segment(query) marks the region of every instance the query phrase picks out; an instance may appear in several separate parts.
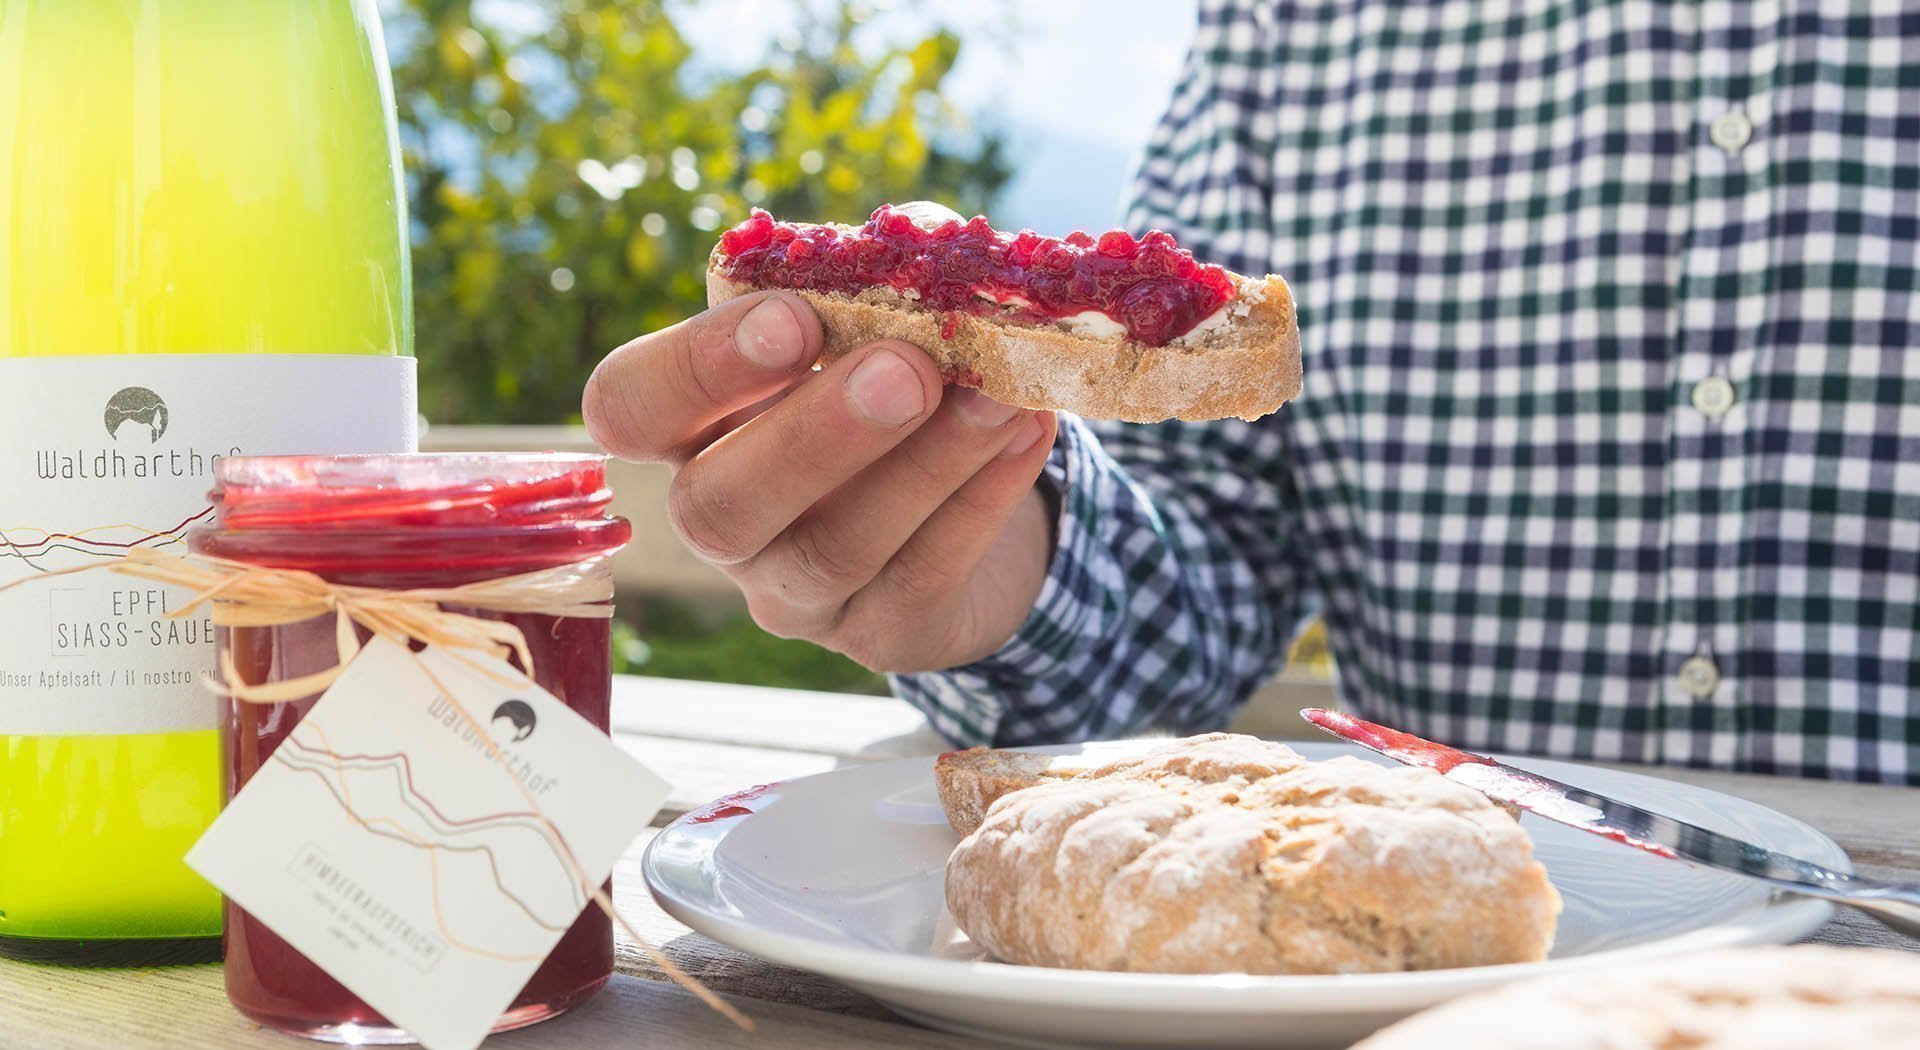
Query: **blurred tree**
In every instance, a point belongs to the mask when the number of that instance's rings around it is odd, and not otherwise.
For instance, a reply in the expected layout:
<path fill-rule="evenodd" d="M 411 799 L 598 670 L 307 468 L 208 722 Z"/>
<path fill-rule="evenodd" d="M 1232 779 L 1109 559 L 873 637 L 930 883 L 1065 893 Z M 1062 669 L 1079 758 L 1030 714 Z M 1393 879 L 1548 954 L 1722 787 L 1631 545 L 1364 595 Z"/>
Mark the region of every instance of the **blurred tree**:
<path fill-rule="evenodd" d="M 577 419 L 580 387 L 601 355 L 636 334 L 671 324 L 704 307 L 704 263 L 718 231 L 742 219 L 752 205 L 808 220 L 860 221 L 880 201 L 938 199 L 968 214 L 981 210 L 1010 175 L 999 139 L 971 128 L 939 94 L 961 44 L 943 28 L 883 50 L 855 46 L 871 10 L 860 0 L 823 8 L 811 0 L 795 0 L 800 31 L 783 35 L 761 66 L 737 75 L 702 67 L 661 1 L 501 5 L 462 0 L 389 0 L 388 25 L 415 235 L 413 253 L 423 412 L 436 422 L 547 423 Z"/>

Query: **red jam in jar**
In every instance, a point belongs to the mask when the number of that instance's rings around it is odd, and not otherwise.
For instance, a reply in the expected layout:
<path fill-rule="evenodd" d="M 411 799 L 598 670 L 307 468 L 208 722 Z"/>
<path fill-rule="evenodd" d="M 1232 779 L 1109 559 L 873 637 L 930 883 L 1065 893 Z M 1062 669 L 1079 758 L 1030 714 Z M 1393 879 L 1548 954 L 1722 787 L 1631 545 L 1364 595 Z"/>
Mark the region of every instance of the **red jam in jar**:
<path fill-rule="evenodd" d="M 587 455 L 467 455 L 227 458 L 216 466 L 215 523 L 190 535 L 194 552 L 263 566 L 311 571 L 335 583 L 393 589 L 454 586 L 568 564 L 611 554 L 630 539 L 630 524 L 609 514 L 604 458 Z M 240 1011 L 263 1025 L 312 1038 L 361 1044 L 412 1042 L 411 1038 L 230 900 L 225 913 L 225 977 L 229 997 Z M 470 614 L 511 622 L 523 632 L 537 683 L 603 731 L 610 725 L 610 621 L 461 609 Z M 569 928 L 494 1028 L 514 1029 L 555 1015 L 593 996 L 610 978 L 615 953 L 611 919 L 591 906 Z M 323 671 L 338 663 L 334 621 L 330 616 L 283 627 L 218 629 L 216 641 L 249 683 L 271 683 Z M 315 697 L 282 704 L 222 703 L 227 798 L 243 788 L 316 701 Z"/>
<path fill-rule="evenodd" d="M 878 286 L 912 293 L 926 309 L 1003 316 L 1022 323 L 1048 324 L 1088 312 L 1106 315 L 1140 343 L 1159 347 L 1186 334 L 1235 296 L 1235 287 L 1224 269 L 1199 263 L 1167 233 L 1155 230 L 1138 240 L 1118 229 L 1095 238 L 1078 231 L 1061 240 L 1026 231 L 1011 236 L 994 230 L 984 217 L 946 222 L 929 229 L 904 212 L 882 204 L 860 228 L 783 223 L 761 209 L 722 236 L 717 267 L 723 276 L 750 285 L 854 294 Z"/>

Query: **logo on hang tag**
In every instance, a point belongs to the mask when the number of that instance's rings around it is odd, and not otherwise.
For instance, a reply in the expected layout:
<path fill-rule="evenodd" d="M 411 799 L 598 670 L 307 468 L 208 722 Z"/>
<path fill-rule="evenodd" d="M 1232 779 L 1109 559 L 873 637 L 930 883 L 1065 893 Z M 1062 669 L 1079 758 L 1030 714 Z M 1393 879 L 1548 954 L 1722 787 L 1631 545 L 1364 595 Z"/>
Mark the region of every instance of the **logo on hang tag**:
<path fill-rule="evenodd" d="M 568 928 L 592 902 L 586 886 L 599 886 L 666 797 L 668 786 L 575 712 L 500 661 L 430 647 L 417 654 L 378 638 L 369 643 L 253 776 L 187 856 L 188 863 L 242 907 L 375 1009 L 432 1050 L 469 1050 L 479 1044 Z"/>

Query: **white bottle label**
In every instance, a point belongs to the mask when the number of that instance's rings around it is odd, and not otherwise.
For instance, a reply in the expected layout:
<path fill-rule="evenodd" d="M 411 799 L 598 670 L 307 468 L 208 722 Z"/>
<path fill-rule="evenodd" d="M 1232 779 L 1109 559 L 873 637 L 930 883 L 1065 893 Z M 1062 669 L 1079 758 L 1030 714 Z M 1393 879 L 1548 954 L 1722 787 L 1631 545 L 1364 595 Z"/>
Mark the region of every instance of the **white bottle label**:
<path fill-rule="evenodd" d="M 411 452 L 417 445 L 415 362 L 408 357 L 239 354 L 0 358 L 0 585 L 26 580 L 0 594 L 0 735 L 147 733 L 212 728 L 217 706 L 202 679 L 214 666 L 211 622 L 204 616 L 171 618 L 184 593 L 103 570 L 36 580 L 55 570 L 106 563 L 133 547 L 184 551 L 185 532 L 209 520 L 214 463 L 225 455 Z"/>

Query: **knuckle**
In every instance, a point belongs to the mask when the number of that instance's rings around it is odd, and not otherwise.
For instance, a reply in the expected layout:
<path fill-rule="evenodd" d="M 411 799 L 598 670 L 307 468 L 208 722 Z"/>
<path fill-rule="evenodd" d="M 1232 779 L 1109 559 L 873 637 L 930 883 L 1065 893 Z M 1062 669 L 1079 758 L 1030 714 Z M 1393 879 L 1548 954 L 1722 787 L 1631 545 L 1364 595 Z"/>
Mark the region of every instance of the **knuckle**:
<path fill-rule="evenodd" d="M 822 644 L 871 672 L 886 673 L 886 650 L 879 637 L 859 619 L 842 615 L 821 639 Z"/>
<path fill-rule="evenodd" d="M 646 409 L 645 385 L 631 382 L 627 375 L 632 363 L 625 347 L 611 354 L 598 365 L 588 379 L 582 398 L 582 417 L 590 436 L 600 448 L 618 457 L 634 461 L 654 460 L 664 451 L 657 442 L 650 424 L 655 415 Z"/>
<path fill-rule="evenodd" d="M 923 441 L 908 441 L 898 447 L 895 454 L 906 476 L 901 479 L 901 487 L 933 497 L 945 496 L 953 491 L 960 479 L 954 467 L 943 462 L 941 453 L 946 449 L 929 447 L 931 443 Z"/>
<path fill-rule="evenodd" d="M 952 516 L 981 528 L 999 518 L 1004 511 L 1007 498 L 1003 496 L 992 496 L 976 492 L 970 492 L 965 486 L 954 492 L 946 501 L 943 509 Z"/>
<path fill-rule="evenodd" d="M 884 673 L 907 674 L 941 670 L 953 664 L 947 655 L 958 651 L 956 644 L 956 623 L 952 617 L 930 623 L 928 630 L 917 636 L 911 645 L 902 647 L 893 652 Z"/>
<path fill-rule="evenodd" d="M 710 308 L 685 319 L 678 327 L 683 344 L 695 355 L 706 355 L 725 348 L 731 341 L 731 334 L 734 322 L 727 318 L 728 310 L 724 308 Z"/>
<path fill-rule="evenodd" d="M 804 612 L 781 600 L 763 592 L 747 594 L 748 613 L 756 625 L 769 634 L 779 638 L 812 640 L 820 636 L 820 622 L 817 616 Z"/>
<path fill-rule="evenodd" d="M 683 392 L 685 398 L 707 406 L 724 406 L 731 400 L 723 377 L 719 371 L 720 352 L 731 343 L 731 332 L 709 313 L 687 322 L 694 327 L 686 341 L 686 352 L 672 355 L 674 374 L 672 381 L 674 388 Z"/>
<path fill-rule="evenodd" d="M 934 556 L 922 551 L 906 556 L 915 560 L 915 564 L 890 565 L 887 586 L 869 588 L 848 607 L 840 640 L 854 660 L 876 673 L 903 674 L 942 669 L 953 665 L 952 654 L 966 651 L 963 640 L 972 632 L 970 610 L 959 588 L 966 575 L 961 568 L 937 561 Z"/>
<path fill-rule="evenodd" d="M 838 605 L 859 586 L 865 566 L 857 553 L 840 539 L 832 528 L 817 521 L 798 523 L 788 535 L 786 563 L 774 574 L 790 600 L 805 606 Z"/>
<path fill-rule="evenodd" d="M 918 659 L 910 644 L 902 635 L 898 621 L 889 622 L 864 615 L 843 620 L 830 641 L 831 647 L 870 672 L 878 674 L 905 673 L 919 668 L 922 661 Z"/>
<path fill-rule="evenodd" d="M 640 462 L 670 459 L 692 435 L 669 432 L 673 421 L 728 408 L 730 395 L 723 367 L 731 342 L 731 321 L 710 310 L 671 327 L 638 337 L 609 353 L 592 372 L 582 393 L 582 417 L 591 437 L 601 448 L 622 458 Z"/>
<path fill-rule="evenodd" d="M 956 581 L 956 568 L 947 557 L 922 544 L 909 544 L 896 555 L 887 570 L 891 590 L 897 595 L 896 603 L 903 607 L 900 612 L 909 612 L 952 590 Z"/>
<path fill-rule="evenodd" d="M 667 509 L 669 520 L 685 544 L 701 559 L 717 565 L 732 565 L 746 560 L 756 553 L 742 525 L 743 513 L 735 500 L 721 488 L 705 480 L 706 475 L 694 466 L 676 473 L 667 493 Z"/>

